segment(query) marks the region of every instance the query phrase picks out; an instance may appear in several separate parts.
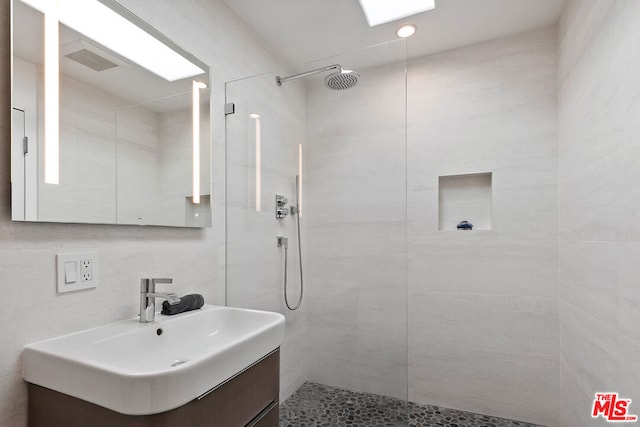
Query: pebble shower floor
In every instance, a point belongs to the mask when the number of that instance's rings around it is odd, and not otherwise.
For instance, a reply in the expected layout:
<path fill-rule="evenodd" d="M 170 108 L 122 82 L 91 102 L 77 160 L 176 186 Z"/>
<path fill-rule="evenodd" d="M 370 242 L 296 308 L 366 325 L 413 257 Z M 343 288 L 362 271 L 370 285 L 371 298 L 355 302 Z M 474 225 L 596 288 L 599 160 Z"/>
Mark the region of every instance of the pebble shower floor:
<path fill-rule="evenodd" d="M 287 400 L 280 406 L 280 427 L 315 427 L 319 426 L 336 427 L 348 426 L 430 427 L 542 427 L 537 425 L 467 412 L 407 402 L 402 400 L 373 394 L 356 392 L 314 383 L 306 382 Z"/>

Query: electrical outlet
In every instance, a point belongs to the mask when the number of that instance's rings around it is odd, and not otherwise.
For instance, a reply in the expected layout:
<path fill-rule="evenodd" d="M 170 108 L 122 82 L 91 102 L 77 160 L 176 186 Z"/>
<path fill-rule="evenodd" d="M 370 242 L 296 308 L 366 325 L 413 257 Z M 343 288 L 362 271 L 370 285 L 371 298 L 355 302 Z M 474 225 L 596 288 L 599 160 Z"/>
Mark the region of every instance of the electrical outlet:
<path fill-rule="evenodd" d="M 85 260 L 81 260 L 80 264 L 81 276 L 81 281 L 84 282 L 91 281 L 92 279 L 92 260 L 90 259 L 83 259 Z"/>
<path fill-rule="evenodd" d="M 98 257 L 96 252 L 80 252 L 74 253 L 57 254 L 57 287 L 58 293 L 62 293 L 71 292 L 94 288 L 98 286 L 99 272 Z"/>

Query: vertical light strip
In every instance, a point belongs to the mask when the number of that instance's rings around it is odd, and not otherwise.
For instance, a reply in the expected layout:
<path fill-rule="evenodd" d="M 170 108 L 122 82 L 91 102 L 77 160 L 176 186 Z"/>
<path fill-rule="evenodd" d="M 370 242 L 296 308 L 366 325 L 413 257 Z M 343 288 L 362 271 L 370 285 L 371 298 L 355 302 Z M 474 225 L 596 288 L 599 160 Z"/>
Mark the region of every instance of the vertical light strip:
<path fill-rule="evenodd" d="M 57 9 L 57 2 L 53 1 L 44 14 L 44 31 L 45 35 L 44 48 L 44 66 L 45 70 L 44 85 L 44 106 L 45 112 L 44 117 L 44 182 L 48 184 L 59 184 L 59 29 Z"/>
<path fill-rule="evenodd" d="M 303 167 L 302 162 L 303 156 L 302 151 L 303 149 L 302 144 L 299 144 L 298 161 L 298 194 L 299 210 L 298 214 L 301 218 L 302 214 L 303 197 L 302 199 L 303 192 L 302 187 L 303 189 L 302 171 Z"/>
<path fill-rule="evenodd" d="M 192 183 L 193 189 L 193 204 L 200 204 L 200 90 L 203 86 L 202 82 L 192 81 L 192 125 L 193 143 L 192 141 L 193 149 L 193 179 Z"/>
<path fill-rule="evenodd" d="M 256 212 L 261 212 L 261 117 L 257 114 L 251 114 L 250 117 L 255 120 L 255 181 L 256 179 L 255 188 L 255 196 Z"/>

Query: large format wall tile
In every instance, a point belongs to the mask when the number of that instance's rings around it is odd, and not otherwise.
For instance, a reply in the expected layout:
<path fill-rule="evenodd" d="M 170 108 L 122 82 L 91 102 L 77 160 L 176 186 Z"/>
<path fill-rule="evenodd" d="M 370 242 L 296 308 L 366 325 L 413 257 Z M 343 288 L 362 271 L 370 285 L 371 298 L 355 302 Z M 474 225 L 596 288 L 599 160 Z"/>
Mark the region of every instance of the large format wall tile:
<path fill-rule="evenodd" d="M 425 242 L 428 236 L 424 236 L 421 240 L 415 240 L 414 236 L 410 237 L 408 263 L 409 289 L 434 292 L 469 293 L 480 295 L 506 295 L 537 296 L 551 298 L 557 297 L 557 277 L 558 273 L 557 258 L 557 242 L 549 240 L 501 240 L 486 238 L 491 232 L 481 233 L 451 231 L 435 241 Z"/>
<path fill-rule="evenodd" d="M 412 400 L 551 424 L 557 419 L 559 328 L 557 238 L 556 64 L 556 33 L 550 28 L 411 61 L 408 67 L 407 132 L 406 153 L 398 94 L 404 91 L 393 66 L 362 70 L 363 85 L 334 101 L 334 96 L 310 82 L 308 86 L 308 220 L 309 379 L 334 385 L 402 397 L 406 391 Z M 471 232 L 438 231 L 438 176 L 492 172 L 492 230 Z"/>
<path fill-rule="evenodd" d="M 595 392 L 619 392 L 623 398 L 632 399 L 631 414 L 640 413 L 640 391 L 637 379 L 640 336 L 638 332 L 639 318 L 638 252 L 640 233 L 635 225 L 640 215 L 638 161 L 640 157 L 640 147 L 638 143 L 640 104 L 640 59 L 638 55 L 640 5 L 636 2 L 610 0 L 599 2 L 572 0 L 560 24 L 560 47 L 561 79 L 559 93 L 559 245 L 561 304 L 561 351 L 563 427 L 577 427 L 606 424 L 603 419 L 593 420 L 590 415 Z"/>
<path fill-rule="evenodd" d="M 348 68 L 356 68 L 361 76 L 357 86 L 345 91 L 332 91 L 325 88 L 320 80 L 310 80 L 307 85 L 307 130 L 305 198 L 307 295 L 309 331 L 308 342 L 308 370 L 309 380 L 352 389 L 403 398 L 407 397 L 406 270 L 406 134 L 405 127 L 406 107 L 405 82 L 404 43 L 393 42 L 350 55 L 331 59 Z M 398 60 L 379 67 L 357 67 L 364 55 L 369 63 L 377 54 L 388 60 L 398 56 Z"/>
<path fill-rule="evenodd" d="M 409 398 L 417 401 L 550 425 L 557 424 L 559 387 L 559 332 L 557 230 L 557 178 L 556 35 L 553 27 L 411 61 L 408 68 L 408 258 Z M 438 176 L 491 173 L 491 230 L 438 231 Z"/>

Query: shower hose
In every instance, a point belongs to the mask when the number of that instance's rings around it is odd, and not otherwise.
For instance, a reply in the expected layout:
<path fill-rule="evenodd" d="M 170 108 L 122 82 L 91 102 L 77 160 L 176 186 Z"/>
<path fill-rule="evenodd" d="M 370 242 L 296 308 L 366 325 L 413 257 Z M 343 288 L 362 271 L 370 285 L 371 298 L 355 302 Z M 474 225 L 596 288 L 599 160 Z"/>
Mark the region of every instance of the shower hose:
<path fill-rule="evenodd" d="M 300 220 L 299 186 L 299 176 L 296 174 L 296 211 L 295 211 L 297 219 L 297 232 L 298 254 L 300 278 L 300 292 L 298 300 L 295 306 L 291 305 L 288 299 L 288 277 L 287 273 L 288 257 L 288 245 L 285 244 L 284 278 L 284 299 L 287 308 L 292 311 L 297 310 L 300 306 L 302 301 L 304 288 L 303 279 L 303 269 L 301 245 Z"/>

